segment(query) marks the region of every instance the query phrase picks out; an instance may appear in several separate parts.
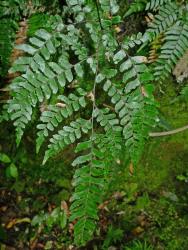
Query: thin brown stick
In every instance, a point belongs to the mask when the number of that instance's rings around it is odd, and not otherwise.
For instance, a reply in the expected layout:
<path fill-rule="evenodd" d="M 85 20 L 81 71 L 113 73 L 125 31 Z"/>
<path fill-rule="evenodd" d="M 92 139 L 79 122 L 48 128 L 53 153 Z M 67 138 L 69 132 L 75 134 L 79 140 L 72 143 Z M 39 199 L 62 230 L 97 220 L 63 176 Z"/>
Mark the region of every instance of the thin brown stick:
<path fill-rule="evenodd" d="M 155 137 L 166 136 L 174 134 L 181 132 L 182 132 L 188 129 L 188 125 L 185 126 L 180 128 L 178 128 L 170 131 L 158 132 L 153 132 L 149 133 L 150 138 L 151 137 Z"/>

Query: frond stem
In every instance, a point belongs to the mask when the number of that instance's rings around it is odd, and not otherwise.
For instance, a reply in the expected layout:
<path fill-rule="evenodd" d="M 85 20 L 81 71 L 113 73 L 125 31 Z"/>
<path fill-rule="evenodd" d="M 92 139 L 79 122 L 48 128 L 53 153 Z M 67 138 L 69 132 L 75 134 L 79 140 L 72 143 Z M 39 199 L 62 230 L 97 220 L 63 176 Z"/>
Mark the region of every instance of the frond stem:
<path fill-rule="evenodd" d="M 96 8 L 97 8 L 97 12 L 99 23 L 101 30 L 103 30 L 103 28 L 101 20 L 99 8 L 98 4 L 98 0 L 95 0 Z"/>
<path fill-rule="evenodd" d="M 92 126 L 91 131 L 91 138 L 90 136 L 91 142 L 91 159 L 89 165 L 90 163 L 90 167 L 89 176 L 93 175 L 91 173 L 92 164 L 93 160 L 94 143 L 93 141 L 94 137 L 94 111 L 96 107 L 96 96 L 95 98 L 96 92 L 96 81 L 94 81 L 93 90 L 92 89 L 93 99 L 93 104 L 92 109 L 91 122 Z M 97 75 L 98 74 L 99 64 L 99 58 L 98 53 L 100 44 L 100 40 L 99 39 L 98 44 L 96 50 L 97 68 L 96 66 L 95 79 Z M 91 179 L 88 184 L 88 192 L 86 194 L 86 205 L 87 203 L 89 194 L 89 190 L 91 185 Z M 86 215 L 85 217 L 85 222 L 83 228 L 85 228 L 86 219 Z"/>
<path fill-rule="evenodd" d="M 155 137 L 166 136 L 174 134 L 181 132 L 182 132 L 188 129 L 188 125 L 181 127 L 173 130 L 161 132 L 153 132 L 149 133 L 150 138 L 151 137 Z"/>

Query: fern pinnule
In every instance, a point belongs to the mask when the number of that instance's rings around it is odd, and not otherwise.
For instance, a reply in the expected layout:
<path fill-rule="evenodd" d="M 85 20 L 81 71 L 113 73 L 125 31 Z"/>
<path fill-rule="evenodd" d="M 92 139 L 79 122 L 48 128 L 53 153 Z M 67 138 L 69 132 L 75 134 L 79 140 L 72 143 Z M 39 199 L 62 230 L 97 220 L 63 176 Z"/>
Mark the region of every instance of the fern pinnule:
<path fill-rule="evenodd" d="M 163 5 L 165 4 L 169 4 L 171 1 L 172 0 L 150 0 L 146 5 L 145 11 L 146 9 L 147 11 L 150 10 L 156 11 L 157 10 Z"/>

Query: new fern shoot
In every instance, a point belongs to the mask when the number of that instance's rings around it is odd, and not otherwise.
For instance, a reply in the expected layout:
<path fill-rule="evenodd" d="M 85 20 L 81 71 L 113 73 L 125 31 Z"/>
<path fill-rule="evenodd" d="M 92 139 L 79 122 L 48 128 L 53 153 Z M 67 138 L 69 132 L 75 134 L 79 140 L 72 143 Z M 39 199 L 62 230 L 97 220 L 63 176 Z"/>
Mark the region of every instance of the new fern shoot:
<path fill-rule="evenodd" d="M 157 105 L 153 93 L 157 81 L 162 83 L 170 73 L 188 48 L 188 29 L 187 4 L 180 4 L 175 1 L 162 1 L 158 0 L 135 2 L 125 16 L 143 10 L 153 12 L 154 17 L 144 32 L 120 39 L 116 31 L 115 27 L 123 22 L 123 15 L 120 10 L 119 1 L 113 0 L 88 1 L 84 0 L 67 0 L 65 8 L 57 15 L 49 15 L 49 21 L 35 32 L 34 36 L 28 38 L 27 43 L 15 47 L 24 52 L 23 56 L 18 58 L 9 70 L 10 73 L 19 73 L 9 85 L 11 97 L 4 106 L 3 114 L 8 114 L 9 120 L 13 122 L 16 132 L 16 142 L 18 146 L 28 125 L 32 121 L 37 109 L 38 121 L 36 139 L 36 152 L 44 153 L 43 165 L 58 153 L 62 153 L 70 145 L 74 146 L 77 157 L 72 163 L 74 171 L 73 181 L 74 191 L 71 200 L 71 212 L 70 221 L 74 221 L 74 238 L 76 246 L 84 246 L 92 237 L 97 226 L 98 216 L 98 207 L 101 202 L 111 174 L 110 166 L 115 161 L 122 150 L 129 156 L 131 162 L 136 165 L 141 157 L 145 143 L 150 133 L 157 124 Z M 150 64 L 142 49 L 152 43 L 162 33 L 164 37 L 157 60 Z"/>

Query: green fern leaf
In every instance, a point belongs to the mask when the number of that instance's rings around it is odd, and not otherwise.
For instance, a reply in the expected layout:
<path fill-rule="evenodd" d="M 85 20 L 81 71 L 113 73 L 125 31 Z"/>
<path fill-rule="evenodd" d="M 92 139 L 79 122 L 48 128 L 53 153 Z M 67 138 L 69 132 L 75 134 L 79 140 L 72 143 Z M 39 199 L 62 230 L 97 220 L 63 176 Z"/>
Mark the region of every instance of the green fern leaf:
<path fill-rule="evenodd" d="M 72 121 L 69 126 L 64 126 L 62 130 L 59 130 L 57 134 L 53 135 L 53 136 L 50 140 L 50 144 L 48 145 L 48 149 L 46 150 L 43 162 L 44 165 L 50 157 L 52 157 L 62 150 L 68 145 L 73 144 L 76 140 L 81 138 L 81 134 L 84 133 L 86 133 L 87 134 L 90 129 L 91 131 L 91 121 L 80 118 L 79 118 L 75 120 L 77 121 Z"/>
<path fill-rule="evenodd" d="M 178 61 L 184 54 L 185 52 L 188 48 L 188 26 L 187 24 L 183 24 L 180 22 L 178 22 L 168 30 L 165 34 L 165 40 L 164 44 L 161 49 L 161 53 L 156 63 L 155 70 L 154 68 L 155 72 L 156 80 L 164 80 L 171 72 L 174 67 Z"/>
<path fill-rule="evenodd" d="M 177 4 L 173 3 L 170 3 L 163 6 L 159 9 L 159 13 L 155 15 L 154 20 L 149 24 L 149 28 L 147 31 L 147 32 L 151 32 L 157 36 L 161 33 L 165 32 L 168 28 L 172 26 L 178 19 L 181 13 L 180 9 L 178 8 Z"/>
<path fill-rule="evenodd" d="M 67 97 L 63 95 L 59 96 L 58 99 L 59 102 L 55 105 L 52 105 L 48 106 L 47 110 L 43 112 L 40 118 L 41 123 L 37 125 L 37 127 L 40 131 L 37 133 L 38 137 L 36 143 L 36 149 L 37 153 L 39 152 L 40 148 L 43 143 L 45 139 L 45 138 L 49 136 L 49 132 L 54 130 L 63 120 L 69 117 L 73 114 L 74 111 L 78 111 L 81 108 L 85 108 L 86 106 L 86 101 L 85 96 L 86 92 L 82 90 L 81 91 L 82 95 L 81 96 L 77 96 L 73 94 L 71 94 Z"/>
<path fill-rule="evenodd" d="M 137 163 L 143 150 L 144 144 L 148 136 L 149 129 L 155 124 L 157 114 L 156 109 L 156 105 L 153 98 L 150 93 L 149 98 L 146 89 L 148 84 L 153 78 L 151 74 L 148 69 L 144 63 L 145 59 L 144 57 L 138 56 L 130 57 L 124 50 L 120 50 L 115 54 L 113 59 L 115 63 L 119 65 L 120 72 L 122 72 L 123 76 L 123 85 L 125 85 L 122 92 L 109 80 L 106 81 L 103 87 L 104 91 L 108 93 L 108 95 L 111 99 L 111 101 L 115 106 L 115 111 L 118 115 L 120 120 L 120 125 L 123 126 L 123 135 L 125 142 L 126 148 L 129 153 L 130 157 L 135 164 Z M 148 113 L 150 116 L 146 117 Z M 141 91 L 144 90 L 144 93 Z"/>
<path fill-rule="evenodd" d="M 147 3 L 145 10 L 154 10 L 155 11 L 163 5 L 166 4 L 168 4 L 172 1 L 170 0 L 151 0 L 151 1 Z"/>
<path fill-rule="evenodd" d="M 141 85 L 140 75 L 146 70 L 146 66 L 142 63 L 145 61 L 145 57 L 141 56 L 139 56 L 129 57 L 128 54 L 126 54 L 124 50 L 120 50 L 115 54 L 113 59 L 115 64 L 117 64 L 121 62 L 120 67 L 120 72 L 124 73 L 123 74 L 123 83 L 126 84 L 125 89 L 124 87 L 124 92 L 128 94 L 129 93 L 136 88 Z M 124 61 L 122 64 L 122 60 L 124 59 Z"/>
<path fill-rule="evenodd" d="M 92 237 L 96 227 L 96 222 L 98 219 L 97 209 L 98 205 L 102 202 L 102 198 L 104 194 L 106 186 L 108 182 L 109 172 L 109 168 L 110 162 L 115 159 L 113 158 L 118 156 L 116 149 L 117 150 L 121 149 L 121 138 L 119 132 L 113 132 L 110 130 L 105 134 L 95 134 L 93 138 L 88 141 L 82 142 L 77 145 L 76 152 L 83 150 L 89 151 L 89 153 L 85 155 L 79 156 L 73 161 L 73 166 L 80 166 L 75 172 L 73 180 L 73 185 L 75 189 L 74 193 L 71 199 L 72 203 L 71 208 L 71 215 L 70 220 L 76 222 L 74 226 L 74 236 L 76 245 L 80 246 L 84 246 Z"/>
<path fill-rule="evenodd" d="M 145 8 L 145 7 L 147 0 L 136 0 L 132 3 L 131 4 L 128 10 L 124 15 L 124 18 L 129 16 L 133 14 L 134 13 L 140 12 L 144 10 Z"/>

